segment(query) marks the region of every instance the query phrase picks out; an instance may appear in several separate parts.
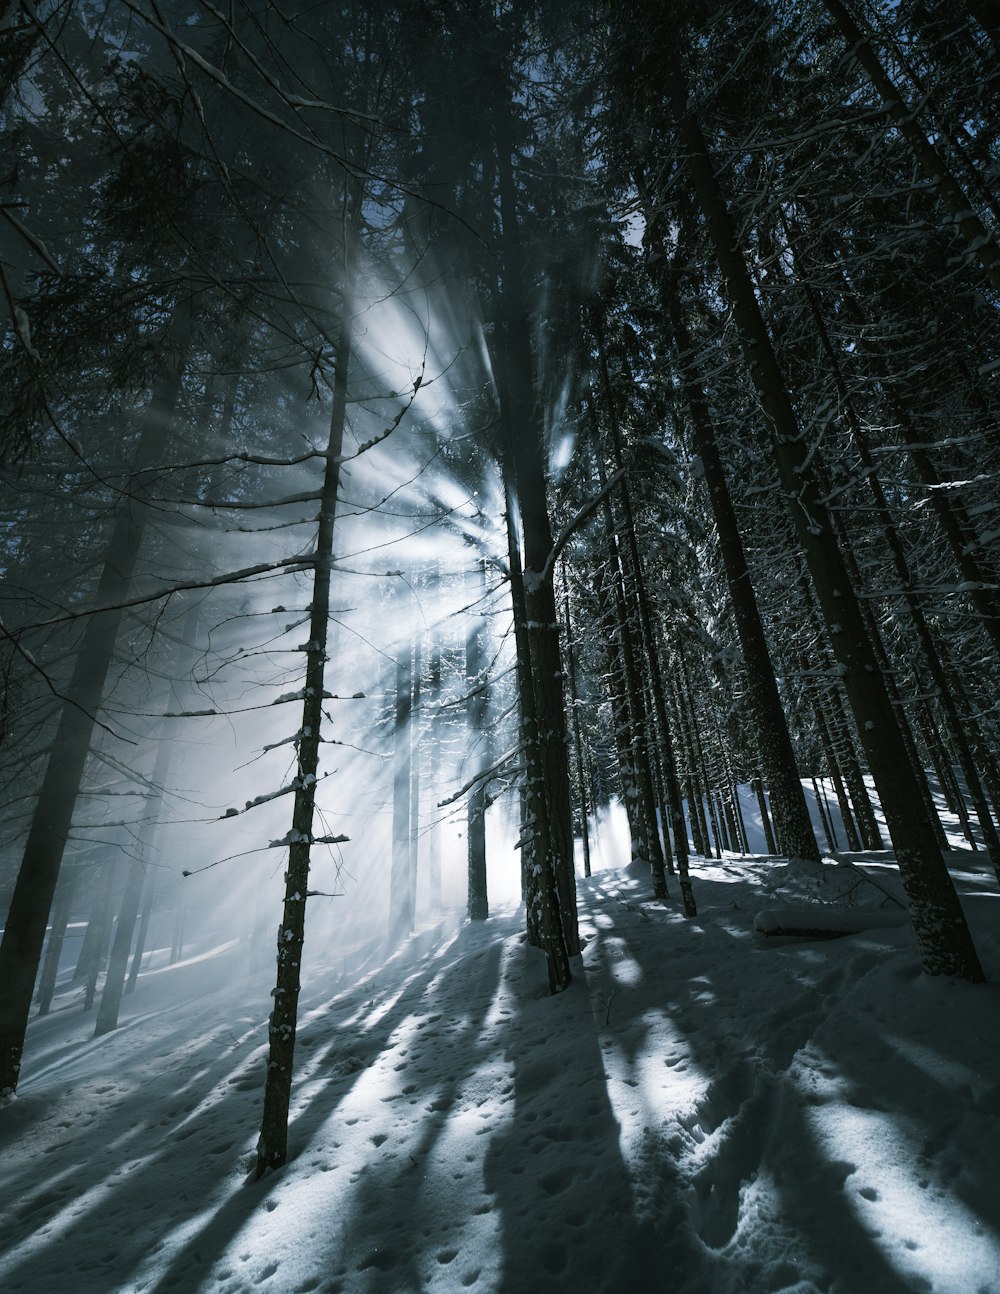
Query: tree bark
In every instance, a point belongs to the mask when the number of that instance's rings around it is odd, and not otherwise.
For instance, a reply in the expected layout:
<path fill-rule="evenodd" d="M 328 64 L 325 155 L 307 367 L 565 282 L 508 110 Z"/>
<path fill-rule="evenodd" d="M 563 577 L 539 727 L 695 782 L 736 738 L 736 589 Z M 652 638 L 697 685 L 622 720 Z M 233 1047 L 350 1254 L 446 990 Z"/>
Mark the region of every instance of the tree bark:
<path fill-rule="evenodd" d="M 630 754 L 629 759 L 636 797 L 635 825 L 639 834 L 633 836 L 633 862 L 650 869 L 655 898 L 667 898 L 667 886 L 664 861 L 658 829 L 650 765 L 649 728 L 637 658 L 635 638 L 631 627 L 616 527 L 610 499 L 605 492 L 602 506 L 609 563 L 610 598 L 614 600 L 611 609 L 615 626 L 608 631 L 614 633 L 616 628 L 629 723 Z M 607 479 L 598 442 L 594 448 L 602 492 L 607 490 Z"/>
<path fill-rule="evenodd" d="M 67 865 L 61 885 L 57 891 L 38 995 L 38 1015 L 43 1016 L 49 1012 L 54 994 L 66 930 L 72 914 L 72 903 L 77 888 L 78 870 Z"/>
<path fill-rule="evenodd" d="M 151 871 L 146 874 L 142 901 L 139 929 L 125 986 L 125 995 L 131 994 L 135 989 L 143 958 L 152 914 L 156 903 L 157 889 L 155 874 Z"/>
<path fill-rule="evenodd" d="M 410 788 L 412 677 L 412 650 L 410 640 L 406 639 L 396 649 L 395 696 L 392 764 L 393 778 L 389 940 L 391 947 L 399 945 L 413 930 L 414 914 L 411 904 L 410 867 Z"/>
<path fill-rule="evenodd" d="M 868 36 L 863 33 L 842 0 L 822 0 L 847 44 L 851 55 L 865 71 L 894 124 L 908 144 L 932 188 L 936 190 L 958 230 L 984 269 L 993 288 L 1000 290 L 1000 251 L 991 233 L 986 228 L 937 149 L 931 144 L 917 120 L 917 113 L 905 101 L 880 61 Z"/>
<path fill-rule="evenodd" d="M 414 635 L 412 663 L 410 727 L 409 740 L 409 840 L 408 861 L 409 907 L 415 925 L 417 908 L 417 891 L 420 851 L 421 752 L 422 745 L 423 723 L 421 708 L 422 644 L 419 629 Z"/>
<path fill-rule="evenodd" d="M 113 908 L 115 885 L 121 870 L 117 857 L 111 857 L 104 863 L 102 871 L 102 887 L 93 918 L 94 936 L 92 944 L 92 954 L 87 967 L 83 1007 L 86 1012 L 93 1008 L 99 979 L 106 966 L 113 922 Z"/>
<path fill-rule="evenodd" d="M 619 638 L 616 629 L 616 617 L 607 592 L 607 579 L 603 566 L 598 566 L 593 573 L 593 585 L 598 613 L 598 622 L 604 642 L 607 661 L 607 694 L 612 716 L 613 734 L 617 759 L 619 790 L 629 829 L 631 860 L 636 861 L 644 858 L 642 843 L 645 827 L 640 810 L 640 797 L 633 766 L 634 746 L 631 730 L 632 721 L 628 706 L 624 682 L 625 672 Z"/>
<path fill-rule="evenodd" d="M 858 455 L 880 519 L 880 527 L 903 590 L 904 600 L 945 715 L 946 724 L 975 802 L 987 849 L 1000 851 L 988 807 L 982 795 L 969 744 L 955 706 L 949 676 L 917 596 L 907 554 L 891 510 L 862 420 L 858 416 L 814 290 L 803 272 L 800 277 L 822 348 L 827 358 Z M 880 660 L 899 717 L 900 727 L 915 769 L 925 791 L 924 798 L 940 847 L 946 847 L 946 839 L 916 754 L 916 747 L 885 652 L 880 650 Z M 863 800 L 859 806 L 868 813 L 859 823 L 872 837 L 866 848 L 882 849 L 882 842 L 867 793 L 862 783 Z M 848 545 L 845 522 L 840 518 L 836 522 L 852 577 L 860 587 L 860 572 Z M 801 260 L 798 232 L 791 220 L 783 216 L 781 222 L 798 264 Z M 869 604 L 862 607 L 874 646 L 880 647 L 874 614 Z M 957 808 L 964 815 L 963 830 L 968 826 L 963 801 Z"/>
<path fill-rule="evenodd" d="M 148 512 L 140 497 L 134 494 L 119 504 L 106 558 L 95 595 L 96 610 L 88 620 L 65 694 L 60 720 L 28 834 L 0 948 L 0 981 L 5 987 L 0 999 L 0 1096 L 16 1090 L 35 981 L 57 881 L 123 612 L 119 604 L 127 597 L 142 540 Z M 153 465 L 162 452 L 180 392 L 184 361 L 171 365 L 156 386 L 145 414 L 134 466 L 136 474 Z M 182 355 L 187 355 L 191 327 L 190 306 L 179 306 L 173 337 Z"/>
<path fill-rule="evenodd" d="M 930 974 L 951 975 L 977 982 L 984 978 L 965 918 L 924 810 L 922 799 L 830 520 L 810 467 L 810 455 L 761 314 L 733 223 L 701 130 L 689 109 L 688 93 L 675 52 L 667 51 L 666 85 L 691 181 L 721 268 L 744 344 L 751 376 L 760 397 L 784 491 L 799 544 L 803 550 L 831 642 L 887 820 L 925 971 Z"/>
<path fill-rule="evenodd" d="M 688 817 L 691 825 L 692 841 L 695 854 L 705 857 L 710 855 L 710 844 L 698 781 L 694 746 L 683 700 L 676 682 L 672 682 L 671 687 L 673 706 L 678 719 L 678 727 L 685 756 L 686 768 L 685 778 L 688 804 Z"/>
<path fill-rule="evenodd" d="M 144 817 L 138 840 L 140 856 L 130 859 L 125 888 L 121 903 L 95 1028 L 95 1037 L 116 1029 L 134 934 L 147 877 L 147 867 L 141 855 L 148 851 L 156 831 L 163 801 L 162 788 L 168 776 L 174 749 L 169 730 L 173 725 L 172 720 L 164 720 L 166 730 L 161 736 L 151 777 L 153 790 L 145 801 Z M 192 610 L 187 618 L 184 631 L 185 641 L 198 612 Z"/>
<path fill-rule="evenodd" d="M 568 580 L 564 564 L 563 573 L 564 597 L 564 618 L 566 642 L 566 657 L 569 669 L 570 697 L 573 736 L 577 768 L 577 784 L 580 813 L 584 877 L 590 877 L 592 873 L 590 847 L 589 808 L 580 716 L 580 700 L 578 695 L 573 637 L 573 624 L 570 609 L 570 596 Z"/>
<path fill-rule="evenodd" d="M 641 641 L 649 671 L 653 707 L 649 709 L 651 733 L 658 725 L 669 823 L 662 821 L 663 850 L 666 866 L 670 870 L 670 836 L 672 831 L 684 913 L 691 918 L 697 914 L 688 865 L 688 843 L 674 749 L 667 713 L 660 661 L 660 645 L 653 626 L 630 492 L 627 478 L 623 476 L 619 491 L 624 514 L 624 535 L 628 560 L 623 566 L 623 573 L 627 571 L 638 616 Z M 616 397 L 608 366 L 603 320 L 599 310 L 594 310 L 593 315 L 602 383 L 612 440 L 616 470 L 624 470 L 624 446 Z M 592 418 L 596 435 L 597 427 L 596 418 Z"/>
<path fill-rule="evenodd" d="M 476 780 L 469 793 L 467 810 L 468 916 L 473 921 L 485 920 L 489 914 L 487 883 L 485 816 L 487 804 L 487 783 L 482 775 L 489 764 L 487 722 L 488 699 L 482 610 L 470 609 L 466 638 L 466 665 L 468 745 L 472 756 L 465 770 Z M 480 608 L 486 593 L 485 562 L 480 557 L 467 578 L 467 587 L 472 595 L 470 600 Z"/>
<path fill-rule="evenodd" d="M 774 671 L 772 659 L 748 567 L 746 555 L 715 434 L 706 394 L 694 369 L 693 344 L 674 294 L 664 282 L 660 291 L 668 310 L 698 452 L 701 460 L 740 645 L 746 667 L 750 699 L 757 727 L 757 747 L 768 791 L 779 848 L 786 856 L 818 861 L 820 854 L 810 818 Z"/>
<path fill-rule="evenodd" d="M 558 896 L 558 917 L 566 953 L 571 956 L 580 952 L 575 881 L 572 818 L 562 666 L 554 588 L 553 540 L 547 502 L 543 421 L 536 396 L 530 343 L 531 313 L 518 220 L 508 113 L 497 123 L 497 156 L 502 233 L 503 283 L 501 305 L 501 346 L 494 359 L 506 451 L 516 487 L 516 504 L 521 523 L 523 568 L 522 580 L 538 753 L 547 816 L 544 855 L 538 853 L 540 821 L 532 820 L 535 844 L 532 867 L 551 871 Z M 565 987 L 562 957 L 557 955 L 558 967 L 549 959 L 550 986 Z"/>
<path fill-rule="evenodd" d="M 435 628 L 429 658 L 428 700 L 429 720 L 429 731 L 427 777 L 432 794 L 436 794 L 437 790 L 440 762 L 440 737 L 441 717 L 439 711 L 442 687 L 442 663 L 439 630 Z M 441 909 L 442 899 L 441 846 L 439 826 L 435 816 L 428 825 L 425 851 L 428 881 L 428 902 L 433 913 Z"/>
<path fill-rule="evenodd" d="M 763 783 L 759 773 L 755 773 L 752 778 L 751 785 L 757 800 L 765 843 L 765 850 L 772 855 L 776 855 L 778 851 L 775 837 L 773 832 L 767 799 L 765 795 Z"/>
<path fill-rule="evenodd" d="M 359 215 L 348 198 L 345 215 L 344 288 L 336 349 L 333 400 L 313 560 L 313 574 L 302 720 L 297 739 L 297 764 L 282 919 L 277 938 L 277 971 L 269 1024 L 269 1053 L 261 1128 L 257 1146 L 256 1177 L 285 1163 L 287 1156 L 287 1133 L 297 1022 L 316 787 L 321 737 L 334 532 L 347 401 L 348 373 L 351 357 L 355 235 L 354 224 Z"/>

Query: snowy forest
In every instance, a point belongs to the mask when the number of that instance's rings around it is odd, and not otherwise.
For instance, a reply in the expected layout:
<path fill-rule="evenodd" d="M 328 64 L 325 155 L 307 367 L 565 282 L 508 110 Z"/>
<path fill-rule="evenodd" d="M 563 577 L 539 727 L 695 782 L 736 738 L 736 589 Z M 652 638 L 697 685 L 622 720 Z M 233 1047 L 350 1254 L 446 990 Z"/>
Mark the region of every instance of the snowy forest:
<path fill-rule="evenodd" d="M 980 0 L 0 0 L 0 1154 L 0 1289 L 34 1294 L 590 1292 L 594 1294 L 1000 1294 L 1000 387 L 1000 10 Z"/>

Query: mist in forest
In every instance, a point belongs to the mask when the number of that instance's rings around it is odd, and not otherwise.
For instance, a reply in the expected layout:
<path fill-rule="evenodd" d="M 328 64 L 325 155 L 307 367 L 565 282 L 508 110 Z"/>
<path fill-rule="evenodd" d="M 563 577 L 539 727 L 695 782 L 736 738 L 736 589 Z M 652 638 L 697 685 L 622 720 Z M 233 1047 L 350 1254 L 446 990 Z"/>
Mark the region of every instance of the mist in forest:
<path fill-rule="evenodd" d="M 66 863 L 83 874 L 74 900 L 81 914 L 99 903 L 104 865 L 118 853 L 140 859 L 187 939 L 250 939 L 254 958 L 271 955 L 295 761 L 295 736 L 301 719 L 302 648 L 308 635 L 309 579 L 278 569 L 234 583 L 211 583 L 243 568 L 279 563 L 309 550 L 314 530 L 308 500 L 322 474 L 315 460 L 270 475 L 249 465 L 214 478 L 211 497 L 233 496 L 241 508 L 189 504 L 174 497 L 178 470 L 163 474 L 153 522 L 153 550 L 134 576 L 143 593 L 174 583 L 198 586 L 140 606 L 123 626 L 97 759 L 82 821 L 75 824 Z M 418 648 L 442 655 L 440 695 L 416 700 L 400 738 L 417 770 L 435 744 L 433 767 L 414 774 L 421 801 L 414 829 L 418 850 L 441 853 L 441 890 L 435 905 L 461 912 L 465 885 L 464 800 L 454 794 L 471 775 L 466 747 L 465 654 L 469 618 L 478 621 L 491 674 L 501 678 L 511 665 L 509 608 L 505 606 L 496 469 L 469 483 L 447 470 L 448 436 L 462 423 L 446 369 L 461 354 L 458 337 L 429 338 L 427 327 L 391 298 L 362 305 L 361 389 L 349 412 L 345 458 L 383 433 L 404 399 L 408 416 L 388 441 L 345 465 L 332 579 L 327 701 L 316 804 L 322 835 L 347 837 L 343 844 L 316 847 L 311 882 L 319 893 L 308 920 L 319 951 L 386 936 L 392 825 L 392 773 L 397 658 Z M 510 796 L 490 815 L 496 865 L 490 888 L 507 900 L 520 890 L 509 848 L 517 836 Z M 324 441 L 324 410 L 306 406 L 293 425 L 266 430 L 268 452 L 296 456 Z M 496 704 L 496 756 L 515 745 L 512 688 L 500 681 Z M 147 839 L 156 759 L 169 762 L 153 840 Z M 33 582 L 30 595 L 47 619 L 65 594 Z M 289 404 L 277 391 L 257 391 L 255 401 L 276 409 Z M 423 868 L 417 912 L 432 909 Z M 162 912 L 151 936 L 163 942 L 168 912 Z M 482 586 L 477 571 L 484 551 L 491 561 Z M 127 769 L 138 774 L 139 786 L 127 790 Z M 109 469 L 87 459 L 95 478 Z"/>
<path fill-rule="evenodd" d="M 15 1148 L 11 1275 L 40 1290 L 59 1261 L 48 1223 L 86 1251 L 90 1235 L 61 1186 L 89 1156 L 100 1160 L 105 1202 L 117 1197 L 102 1096 L 135 1141 L 142 1210 L 157 1211 L 153 1168 L 168 1161 L 178 1216 L 107 1251 L 128 1288 L 245 1290 L 272 1279 L 333 1294 L 392 1289 L 523 1288 L 542 1271 L 568 1288 L 647 1289 L 644 1263 L 684 1291 L 894 1289 L 886 1270 L 959 1294 L 994 1247 L 985 1188 L 995 1096 L 979 1031 L 996 974 L 995 891 L 1000 879 L 1000 512 L 1000 195 L 1000 31 L 989 4 L 812 0 L 726 6 L 435 0 L 379 4 L 172 0 L 0 0 L 0 1132 Z M 309 1196 L 303 1217 L 336 1212 L 338 1255 L 300 1245 L 277 1202 Z M 910 1214 L 967 1250 L 953 1267 L 908 1231 Z M 53 1142 L 53 1194 L 34 1151 L 54 1118 L 81 1138 Z M 591 1220 L 596 1185 L 615 1222 L 607 1255 Z M 971 1166 L 933 1172 L 919 1167 L 961 1144 Z M 188 1209 L 182 1141 L 198 1144 Z M 936 1081 L 963 1107 L 948 1126 Z M 150 1082 L 149 1121 L 132 1098 Z"/>

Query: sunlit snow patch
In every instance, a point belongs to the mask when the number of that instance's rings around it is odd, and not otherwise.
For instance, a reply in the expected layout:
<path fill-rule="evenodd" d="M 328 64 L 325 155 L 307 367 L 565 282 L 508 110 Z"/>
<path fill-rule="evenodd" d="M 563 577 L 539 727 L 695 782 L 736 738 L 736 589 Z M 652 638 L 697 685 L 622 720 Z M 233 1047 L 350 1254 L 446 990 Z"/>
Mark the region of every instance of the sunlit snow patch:
<path fill-rule="evenodd" d="M 829 1103 L 806 1111 L 808 1118 L 829 1158 L 857 1165 L 844 1184 L 850 1204 L 874 1243 L 905 1279 L 926 1281 L 935 1294 L 996 1294 L 1000 1289 L 1000 1237 L 957 1197 L 922 1171 L 918 1148 L 899 1122 L 884 1113 Z"/>

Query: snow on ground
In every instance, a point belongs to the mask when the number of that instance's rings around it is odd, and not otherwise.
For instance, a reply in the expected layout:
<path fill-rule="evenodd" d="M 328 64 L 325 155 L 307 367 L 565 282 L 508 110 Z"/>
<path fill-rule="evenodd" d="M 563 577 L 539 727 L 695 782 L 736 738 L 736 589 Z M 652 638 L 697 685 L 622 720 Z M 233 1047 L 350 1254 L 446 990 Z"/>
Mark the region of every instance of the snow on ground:
<path fill-rule="evenodd" d="M 731 857 L 694 866 L 699 917 L 685 921 L 676 896 L 655 903 L 646 880 L 612 868 L 580 883 L 581 922 L 587 945 L 570 991 L 549 999 L 540 954 L 522 942 L 520 913 L 509 907 L 481 926 L 427 925 L 388 961 L 371 949 L 337 950 L 311 973 L 303 994 L 289 1165 L 258 1184 L 248 1178 L 261 1106 L 269 968 L 248 971 L 246 944 L 202 948 L 200 960 L 143 975 L 115 1034 L 97 1040 L 75 997 L 32 1027 L 20 1095 L 0 1111 L 4 1206 L 0 1218 L 0 1288 L 7 1294 L 115 1294 L 126 1291 L 390 1294 L 505 1291 L 840 1294 L 1000 1292 L 1000 1041 L 1000 895 L 978 858 L 966 853 L 956 874 L 991 984 L 975 986 L 923 977 L 909 928 L 870 928 L 836 940 L 769 939 L 753 929 L 758 910 L 808 902 L 848 901 L 870 912 L 889 900 L 849 867 L 820 869 Z M 861 860 L 885 891 L 899 888 L 889 859 Z"/>

